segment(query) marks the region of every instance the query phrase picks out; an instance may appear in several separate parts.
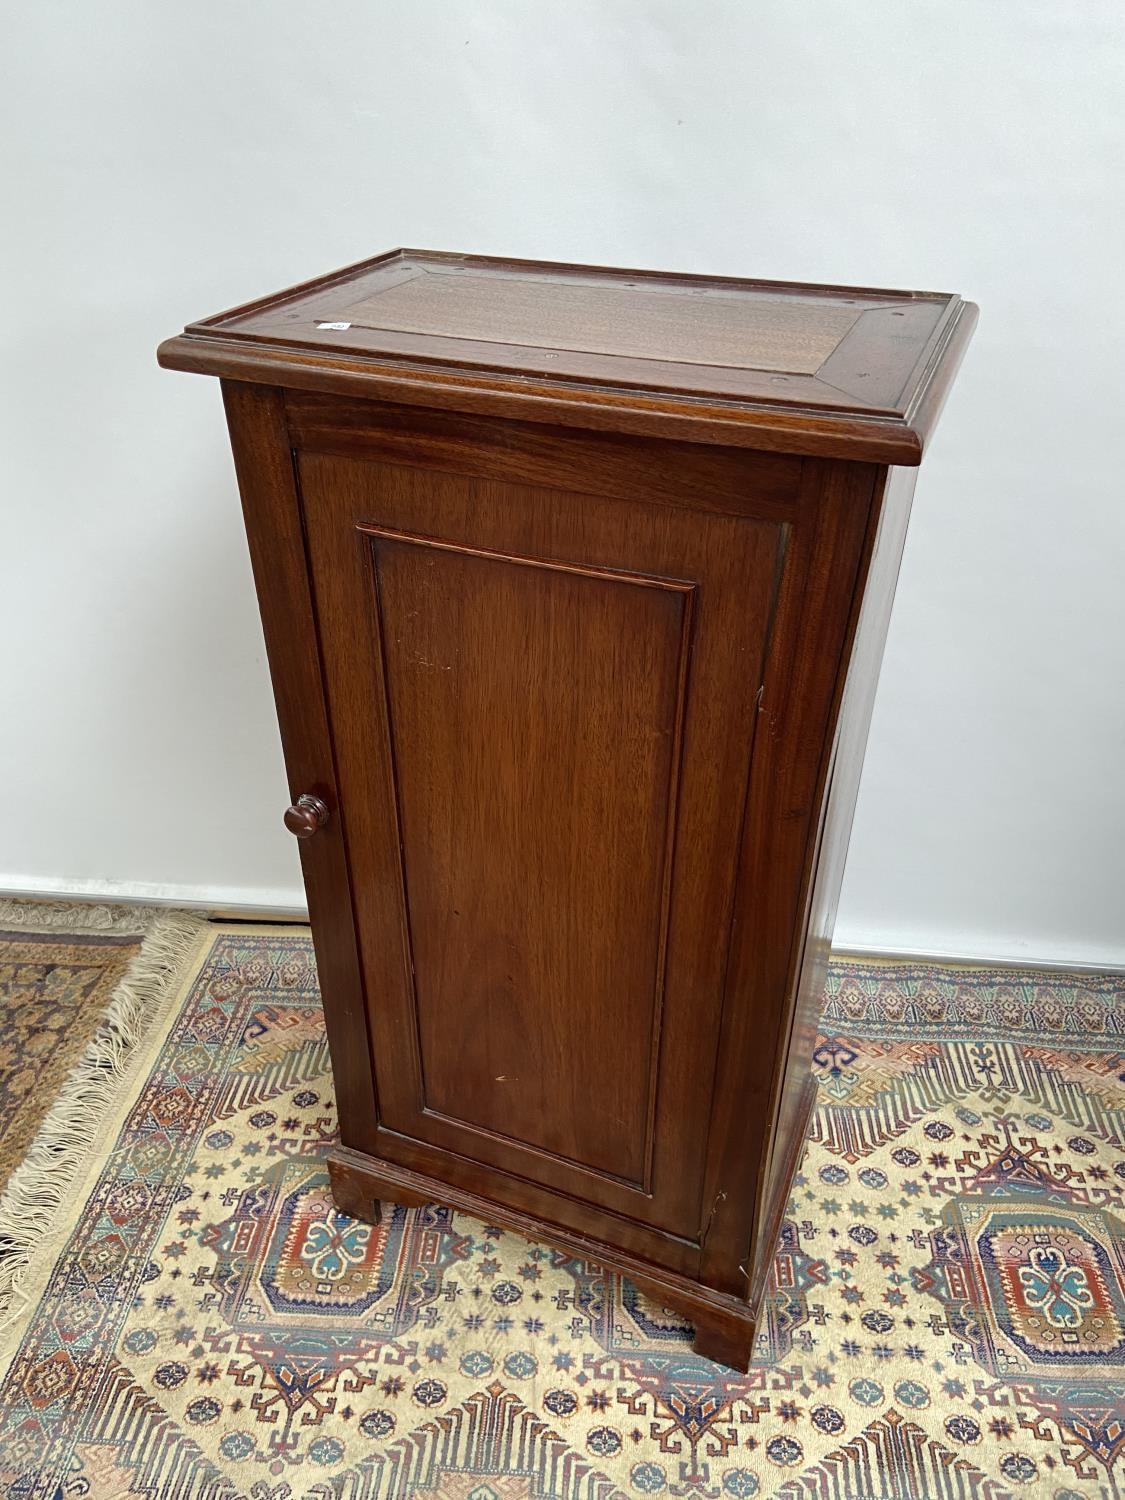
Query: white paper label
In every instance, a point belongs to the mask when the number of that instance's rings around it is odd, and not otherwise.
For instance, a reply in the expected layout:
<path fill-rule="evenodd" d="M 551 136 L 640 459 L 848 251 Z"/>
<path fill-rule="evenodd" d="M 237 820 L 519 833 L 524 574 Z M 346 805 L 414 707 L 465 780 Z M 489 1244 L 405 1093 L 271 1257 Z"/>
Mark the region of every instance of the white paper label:
<path fill-rule="evenodd" d="M 342 321 L 331 321 L 317 323 L 317 328 L 321 330 L 346 331 L 352 326 L 350 322 Z"/>

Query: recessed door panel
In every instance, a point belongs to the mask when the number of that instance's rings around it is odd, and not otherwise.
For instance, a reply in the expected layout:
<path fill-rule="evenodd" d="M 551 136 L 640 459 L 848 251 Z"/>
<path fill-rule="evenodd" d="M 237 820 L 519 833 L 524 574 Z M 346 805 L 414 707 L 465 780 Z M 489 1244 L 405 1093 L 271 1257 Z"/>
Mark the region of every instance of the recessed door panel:
<path fill-rule="evenodd" d="M 668 883 L 693 586 L 467 549 L 392 532 L 364 529 L 371 555 L 404 861 L 404 881 L 425 1108 L 643 1186 L 650 1141 L 651 1098 L 662 993 Z"/>

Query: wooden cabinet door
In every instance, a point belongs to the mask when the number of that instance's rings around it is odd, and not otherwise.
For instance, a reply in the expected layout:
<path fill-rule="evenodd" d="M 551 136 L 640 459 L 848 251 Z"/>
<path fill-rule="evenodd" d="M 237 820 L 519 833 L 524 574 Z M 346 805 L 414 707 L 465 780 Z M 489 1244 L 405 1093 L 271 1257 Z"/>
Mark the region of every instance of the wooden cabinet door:
<path fill-rule="evenodd" d="M 705 1216 L 701 1196 L 737 856 L 765 651 L 788 531 L 776 508 L 760 517 L 584 493 L 577 468 L 572 489 L 308 451 L 299 453 L 298 470 L 378 1100 L 380 1154 L 407 1163 L 448 1153 L 695 1243 Z"/>

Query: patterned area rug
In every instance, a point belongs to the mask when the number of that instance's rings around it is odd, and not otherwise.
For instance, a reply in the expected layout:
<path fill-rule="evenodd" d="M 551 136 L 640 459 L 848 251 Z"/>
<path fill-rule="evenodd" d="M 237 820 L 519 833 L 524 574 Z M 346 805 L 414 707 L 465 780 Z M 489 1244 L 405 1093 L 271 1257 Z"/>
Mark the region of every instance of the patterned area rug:
<path fill-rule="evenodd" d="M 750 1375 L 737 1375 L 693 1356 L 683 1320 L 587 1262 L 439 1207 L 393 1211 L 376 1230 L 334 1212 L 322 1163 L 336 1124 L 311 948 L 302 930 L 230 929 L 220 932 L 145 1057 L 60 1241 L 32 1272 L 36 1295 L 10 1337 L 0 1398 L 0 1483 L 18 1500 L 143 1496 L 153 1500 L 437 1500 L 608 1500 L 619 1495 L 914 1500 L 1116 1497 L 1125 1489 L 1125 1093 L 1125 988 L 1117 980 L 963 969 L 846 964 L 834 967 L 815 1067 L 822 1086 L 815 1124 L 774 1261 L 775 1282 Z"/>
<path fill-rule="evenodd" d="M 0 903 L 0 1192 L 23 1157 L 55 1098 L 96 1032 L 131 958 L 139 951 L 147 915 L 122 913 L 120 919 L 101 922 L 90 910 L 5 902 Z"/>
<path fill-rule="evenodd" d="M 8 1320 L 34 1246 L 51 1232 L 106 1114 L 118 1095 L 126 1063 L 152 1021 L 178 995 L 181 961 L 196 948 L 207 925 L 201 917 L 175 911 L 84 903 L 43 903 L 0 898 L 0 1328 Z"/>

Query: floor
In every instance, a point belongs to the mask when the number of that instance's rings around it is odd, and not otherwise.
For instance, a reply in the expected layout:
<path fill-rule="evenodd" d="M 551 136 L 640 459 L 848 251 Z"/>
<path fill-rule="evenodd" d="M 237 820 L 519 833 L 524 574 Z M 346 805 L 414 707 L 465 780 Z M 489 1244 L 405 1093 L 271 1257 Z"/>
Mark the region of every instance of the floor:
<path fill-rule="evenodd" d="M 774 1285 L 749 1376 L 695 1358 L 687 1324 L 599 1267 L 440 1207 L 396 1211 L 376 1230 L 335 1213 L 322 1164 L 336 1124 L 311 944 L 304 930 L 225 927 L 209 932 L 197 965 L 138 1048 L 134 1071 L 19 1326 L 0 1397 L 0 1477 L 14 1496 L 148 1496 L 152 1500 L 379 1500 L 390 1495 L 505 1500 L 657 1495 L 914 1500 L 975 1496 L 1118 1497 L 1125 1487 L 1125 982 L 1121 978 L 901 964 L 835 963 L 812 1065 L 820 1086 L 816 1116 L 774 1261 Z"/>

